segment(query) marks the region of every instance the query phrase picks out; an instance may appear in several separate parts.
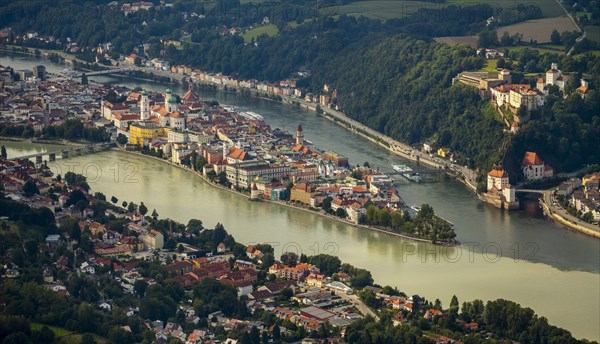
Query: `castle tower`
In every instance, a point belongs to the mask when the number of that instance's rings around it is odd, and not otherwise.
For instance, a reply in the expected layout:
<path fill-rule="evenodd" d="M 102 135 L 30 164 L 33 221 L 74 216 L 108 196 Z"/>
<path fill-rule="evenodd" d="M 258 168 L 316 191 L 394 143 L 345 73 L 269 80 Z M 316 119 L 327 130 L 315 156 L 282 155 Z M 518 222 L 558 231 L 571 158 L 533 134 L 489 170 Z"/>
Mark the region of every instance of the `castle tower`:
<path fill-rule="evenodd" d="M 256 183 L 253 183 L 251 187 L 251 192 L 250 199 L 253 200 L 257 200 L 259 196 L 259 191 L 256 185 Z"/>
<path fill-rule="evenodd" d="M 499 79 L 505 81 L 507 85 L 508 84 L 511 84 L 512 78 L 509 70 L 507 69 L 503 69 L 499 74 Z"/>
<path fill-rule="evenodd" d="M 149 101 L 148 98 L 146 91 L 142 91 L 141 93 L 140 108 L 140 120 L 144 121 L 149 119 L 150 115 Z"/>
<path fill-rule="evenodd" d="M 303 130 L 301 124 L 299 124 L 297 128 L 296 135 L 296 144 L 304 145 L 304 139 Z"/>
<path fill-rule="evenodd" d="M 167 89 L 166 91 L 165 100 L 165 107 L 169 113 L 176 112 L 177 110 L 177 102 L 176 98 L 172 93 L 171 89 Z"/>
<path fill-rule="evenodd" d="M 546 85 L 555 85 L 557 81 L 557 80 L 560 76 L 560 72 L 558 69 L 558 64 L 556 63 L 552 63 L 551 65 L 551 69 L 546 72 Z"/>

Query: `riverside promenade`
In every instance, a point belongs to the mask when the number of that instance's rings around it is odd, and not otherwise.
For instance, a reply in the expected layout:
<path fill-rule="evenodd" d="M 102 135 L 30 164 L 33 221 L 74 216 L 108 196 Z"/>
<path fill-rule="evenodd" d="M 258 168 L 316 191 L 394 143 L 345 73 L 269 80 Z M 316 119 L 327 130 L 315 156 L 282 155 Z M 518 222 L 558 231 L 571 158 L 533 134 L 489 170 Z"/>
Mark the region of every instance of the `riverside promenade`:
<path fill-rule="evenodd" d="M 553 196 L 553 190 L 545 190 L 539 192 L 542 194 L 541 203 L 547 216 L 568 228 L 596 238 L 600 238 L 600 226 L 595 225 L 586 222 L 570 214 L 563 208 L 558 205 L 554 205 Z"/>

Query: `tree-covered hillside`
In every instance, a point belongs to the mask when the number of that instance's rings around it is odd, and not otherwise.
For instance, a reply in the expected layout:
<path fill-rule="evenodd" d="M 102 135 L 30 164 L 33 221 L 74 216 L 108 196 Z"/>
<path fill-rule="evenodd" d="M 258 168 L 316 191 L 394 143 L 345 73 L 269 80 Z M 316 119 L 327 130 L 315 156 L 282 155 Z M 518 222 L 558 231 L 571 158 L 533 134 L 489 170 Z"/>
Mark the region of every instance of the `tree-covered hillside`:
<path fill-rule="evenodd" d="M 429 139 L 437 140 L 439 144 L 473 158 L 477 164 L 485 164 L 499 157 L 482 152 L 496 151 L 503 139 L 502 124 L 482 111 L 485 104 L 473 89 L 459 85 L 452 86 L 452 79 L 461 71 L 481 68 L 483 60 L 476 57 L 473 50 L 465 46 L 450 47 L 446 45 L 413 39 L 399 35 L 382 39 L 375 43 L 361 42 L 349 47 L 326 64 L 313 78 L 315 85 L 333 83 L 337 91 L 338 100 L 348 115 L 392 137 L 411 144 L 419 143 Z"/>

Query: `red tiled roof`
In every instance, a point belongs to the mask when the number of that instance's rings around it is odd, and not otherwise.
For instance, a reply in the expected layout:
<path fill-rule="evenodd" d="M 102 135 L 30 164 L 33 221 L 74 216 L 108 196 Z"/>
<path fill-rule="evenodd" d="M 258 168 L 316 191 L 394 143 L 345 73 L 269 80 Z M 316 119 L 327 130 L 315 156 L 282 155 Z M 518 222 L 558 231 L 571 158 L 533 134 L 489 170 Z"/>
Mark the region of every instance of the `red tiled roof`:
<path fill-rule="evenodd" d="M 488 173 L 488 177 L 489 176 L 497 178 L 508 178 L 508 174 L 504 170 L 500 170 L 494 169 Z"/>
<path fill-rule="evenodd" d="M 544 163 L 535 152 L 526 152 L 524 157 L 522 161 L 522 166 L 539 165 L 543 165 Z"/>

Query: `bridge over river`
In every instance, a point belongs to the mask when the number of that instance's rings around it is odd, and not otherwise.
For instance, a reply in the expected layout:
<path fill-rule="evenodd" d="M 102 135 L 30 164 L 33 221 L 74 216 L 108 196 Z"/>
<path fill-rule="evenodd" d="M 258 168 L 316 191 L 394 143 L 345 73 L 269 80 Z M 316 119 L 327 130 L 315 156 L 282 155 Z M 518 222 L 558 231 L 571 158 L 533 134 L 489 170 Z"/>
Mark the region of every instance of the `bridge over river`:
<path fill-rule="evenodd" d="M 35 157 L 36 163 L 42 163 L 44 160 L 45 155 L 48 157 L 47 161 L 55 161 L 57 156 L 59 156 L 63 159 L 68 158 L 70 154 L 73 155 L 80 155 L 92 153 L 106 150 L 111 147 L 111 143 L 107 142 L 102 142 L 104 143 L 100 143 L 78 146 L 67 147 L 60 150 L 45 152 L 38 153 L 22 156 L 9 158 L 8 160 L 29 160 Z"/>
<path fill-rule="evenodd" d="M 125 73 L 130 71 L 134 69 L 128 68 L 119 68 L 117 69 L 111 69 L 96 71 L 87 72 L 78 74 L 77 77 L 82 77 L 83 73 L 84 74 L 89 77 L 92 76 L 105 75 L 114 74 Z"/>

